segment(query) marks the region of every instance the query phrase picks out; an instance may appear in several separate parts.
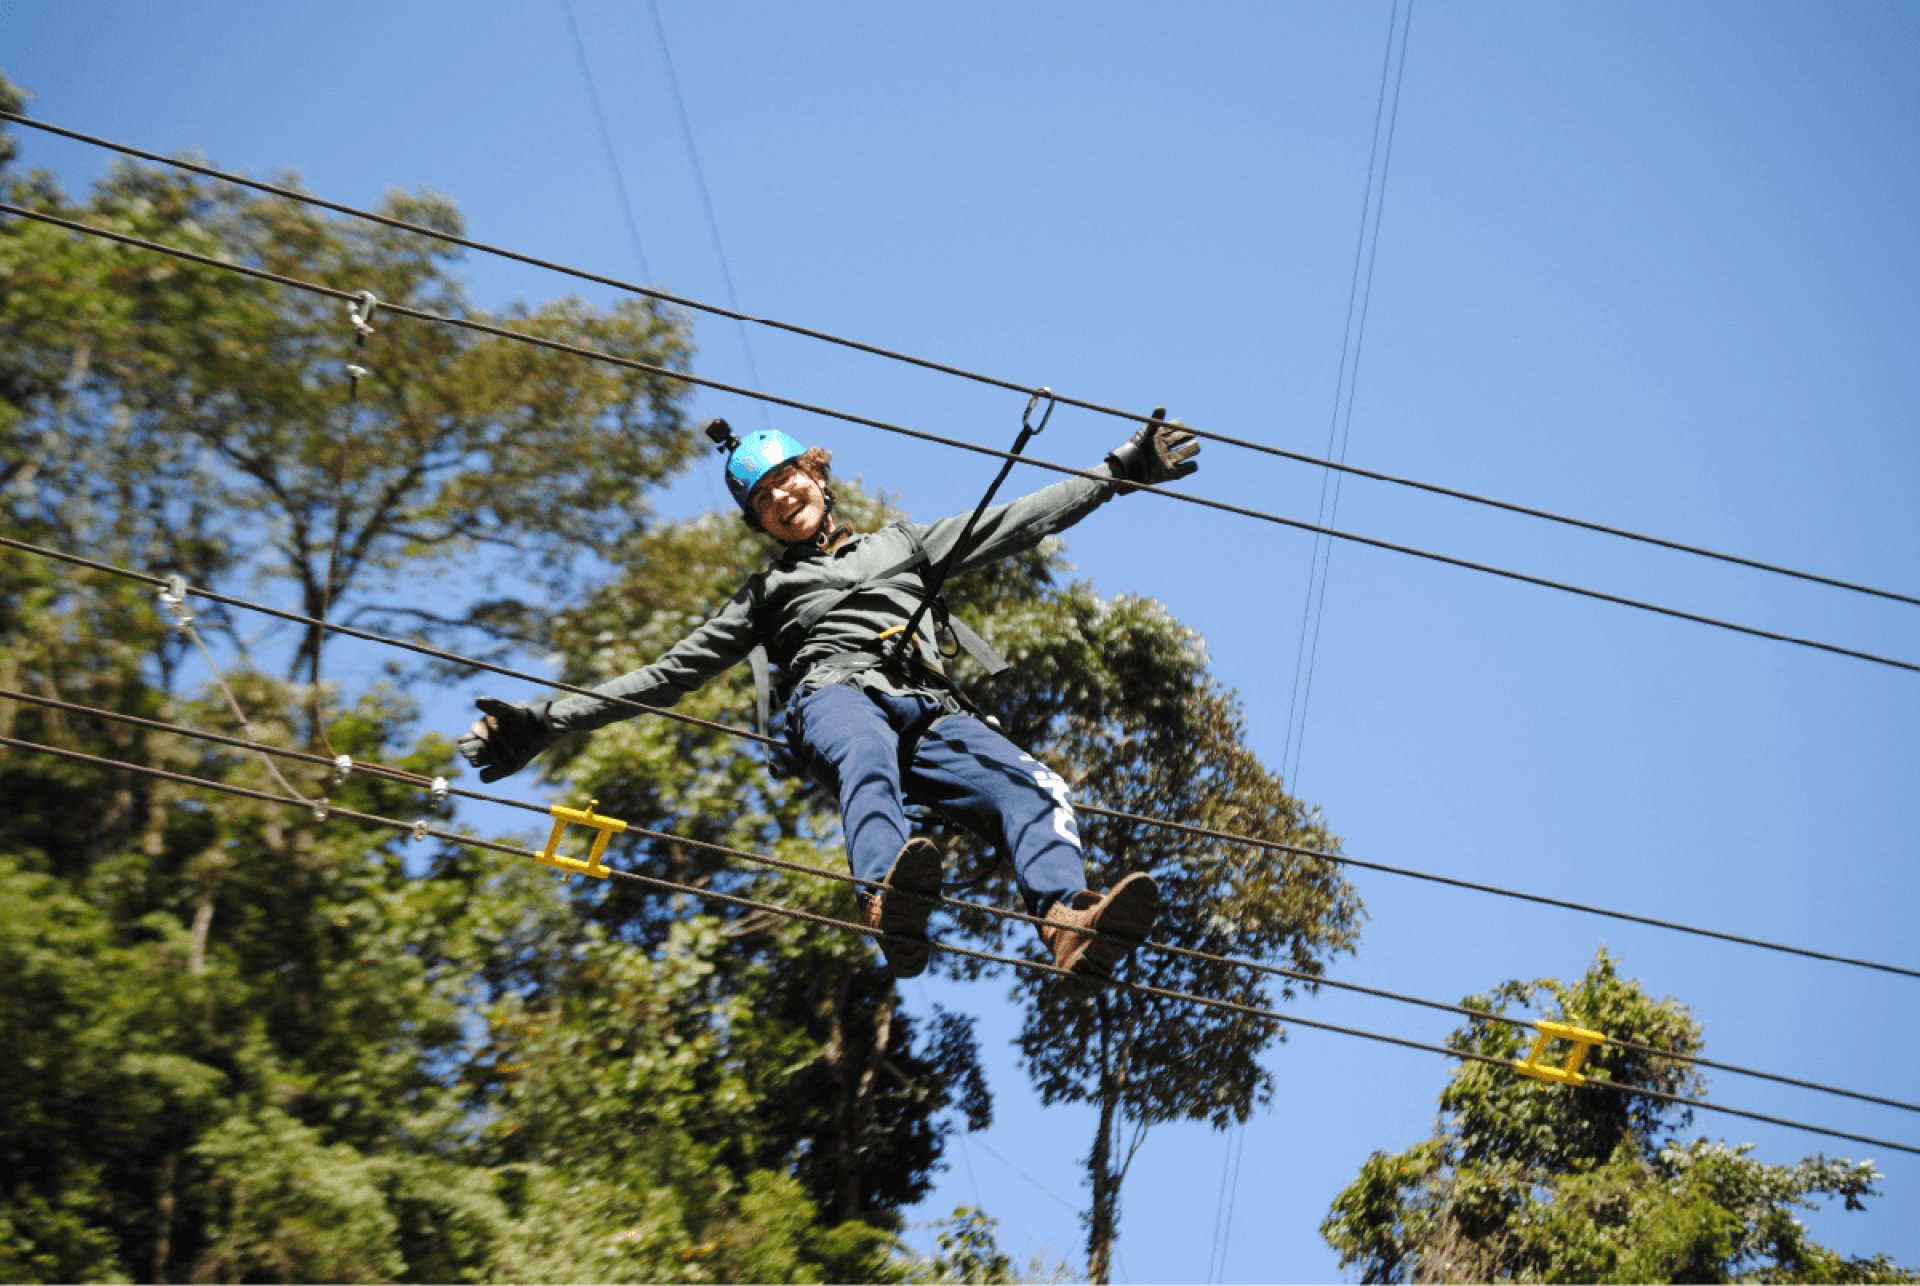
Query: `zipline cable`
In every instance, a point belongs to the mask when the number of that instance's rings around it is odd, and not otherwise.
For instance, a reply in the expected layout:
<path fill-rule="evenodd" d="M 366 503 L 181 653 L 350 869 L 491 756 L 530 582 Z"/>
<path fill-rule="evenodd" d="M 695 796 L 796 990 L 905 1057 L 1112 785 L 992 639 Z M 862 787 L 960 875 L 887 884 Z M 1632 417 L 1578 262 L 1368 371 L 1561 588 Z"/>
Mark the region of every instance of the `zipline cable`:
<path fill-rule="evenodd" d="M 761 317 L 555 262 L 180 158 L 169 157 L 11 112 L 0 111 L 0 119 L 134 158 L 182 170 L 453 245 L 738 322 L 750 323 L 985 385 L 1031 396 L 1041 388 L 795 324 Z M 1920 597 L 1695 545 L 1324 458 L 1188 425 L 1183 427 L 1200 438 L 1283 459 L 1707 559 L 1919 607 Z M 1058 403 L 1127 421 L 1138 421 L 1138 413 L 1060 393 Z"/>
<path fill-rule="evenodd" d="M 1918 674 L 1919 663 L 1739 623 L 1355 533 L 1338 530 L 1260 510 L 1169 489 L 1162 484 L 1130 483 L 1128 488 L 1235 515 L 1413 557 L 1753 637 L 1847 657 Z M 466 318 L 438 314 L 393 303 L 382 305 L 396 315 L 443 324 L 651 374 L 666 379 L 755 399 L 848 423 L 1005 460 L 1027 463 L 1051 472 L 1102 481 L 1108 480 L 1085 470 L 752 389 Z M 354 298 L 351 292 L 242 265 L 0 201 L 0 212 L 292 288 L 342 299 Z"/>
<path fill-rule="evenodd" d="M 1800 957 L 1920 979 L 1920 969 L 1832 953 L 1444 875 L 1088 803 L 1075 804 L 1082 813 L 1329 863 L 1437 884 Z M 336 624 L 324 627 L 372 643 L 392 646 L 561 691 L 601 697 L 593 690 L 420 644 Z M 0 535 L 0 546 L 157 586 L 166 583 L 162 578 Z M 622 698 L 603 697 L 611 703 L 731 736 L 772 746 L 783 744 L 775 737 Z M 188 585 L 188 592 L 210 600 L 301 624 L 321 625 L 313 618 Z"/>
<path fill-rule="evenodd" d="M 1428 999 L 1242 957 L 1226 956 L 1148 939 L 1139 949 L 1220 964 L 1285 978 L 1312 987 L 1330 988 L 1521 1029 L 1532 1029 L 1533 1022 L 1497 1012 Z M 183 725 L 0 687 L 2 699 L 240 749 L 259 751 L 322 768 L 335 766 L 327 757 L 287 747 L 278 747 Z M 1919 1104 L 1607 1036 L 1603 1044 L 1631 1052 L 1920 1114 Z M 878 882 L 723 845 L 676 837 L 674 843 L 782 871 L 860 887 L 878 887 Z M 942 896 L 937 902 L 948 910 L 981 912 L 997 918 L 1041 926 L 1043 918 L 1008 908 Z M 372 777 L 418 789 L 430 785 L 425 775 L 357 758 L 352 767 Z M 551 809 L 527 801 L 459 787 L 444 786 L 446 794 L 550 817 Z M 276 773 L 275 779 L 300 802 L 312 805 L 318 801 L 308 800 Z"/>
<path fill-rule="evenodd" d="M 1305 1028 L 1327 1031 L 1511 1070 L 1512 1062 L 1495 1056 L 1293 1015 L 1270 1009 L 1141 983 L 1105 977 L 1097 983 L 1111 990 L 1236 1013 Z M 1920 1147 L 1696 1099 L 1647 1087 L 1629 1086 L 1592 1076 L 1584 1086 L 1635 1095 L 1920 1156 Z M 867 926 L 796 908 L 609 867 L 607 875 L 663 891 L 877 938 L 880 932 Z M 307 808 L 301 801 L 271 793 L 0 735 L 0 745 L 69 759 L 113 770 L 131 771 L 174 782 L 283 806 Z M 327 816 L 371 823 L 407 833 L 434 837 L 454 844 L 538 860 L 535 850 L 337 806 L 328 806 Z M 1064 976 L 1066 972 L 1049 963 L 1000 955 L 934 940 L 928 944 L 932 949 L 990 964 Z M 742 857 L 754 856 L 739 850 L 629 825 L 625 834 L 658 842 L 729 852 Z"/>

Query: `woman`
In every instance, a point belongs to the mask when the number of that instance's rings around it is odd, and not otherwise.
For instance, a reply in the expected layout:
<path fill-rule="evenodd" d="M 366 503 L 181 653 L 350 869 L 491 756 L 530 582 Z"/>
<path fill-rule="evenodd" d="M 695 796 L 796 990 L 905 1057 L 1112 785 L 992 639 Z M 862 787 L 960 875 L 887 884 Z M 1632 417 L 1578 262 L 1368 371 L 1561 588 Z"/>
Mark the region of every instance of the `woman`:
<path fill-rule="evenodd" d="M 476 703 L 484 715 L 458 744 L 486 782 L 515 772 L 563 732 L 591 730 L 633 714 L 607 697 L 666 707 L 741 660 L 752 659 L 764 693 L 765 657 L 771 657 L 788 700 L 788 737 L 803 765 L 838 796 L 851 872 L 880 887 L 862 894 L 864 923 L 877 932 L 890 971 L 901 978 L 922 973 L 928 961 L 927 923 L 941 888 L 940 849 L 926 838 L 909 837 L 902 788 L 1000 846 L 1057 969 L 1082 977 L 1102 977 L 1151 931 L 1159 906 L 1152 877 L 1136 872 L 1099 894 L 1089 890 L 1067 784 L 979 717 L 943 671 L 939 646 L 917 627 L 910 647 L 899 638 L 923 602 L 934 567 L 958 573 L 1022 551 L 1085 517 L 1129 483 L 1158 483 L 1193 473 L 1199 445 L 1191 433 L 1163 419 L 1164 408 L 1097 468 L 983 512 L 968 534 L 968 516 L 857 533 L 835 518 L 828 452 L 769 429 L 736 438 L 722 420 L 707 427 L 726 459 L 726 481 L 748 524 L 781 543 L 782 551 L 720 610 L 652 663 L 581 695 L 521 705 L 484 697 Z M 936 629 L 948 625 L 991 669 L 1000 660 L 935 599 L 928 601 Z"/>

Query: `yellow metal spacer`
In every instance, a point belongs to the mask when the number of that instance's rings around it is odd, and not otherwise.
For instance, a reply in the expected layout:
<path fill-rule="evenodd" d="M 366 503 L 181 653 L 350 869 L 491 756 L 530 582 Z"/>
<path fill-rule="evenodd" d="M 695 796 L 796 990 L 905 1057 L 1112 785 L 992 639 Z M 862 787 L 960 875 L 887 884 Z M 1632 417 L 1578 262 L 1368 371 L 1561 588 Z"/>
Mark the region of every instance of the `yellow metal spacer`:
<path fill-rule="evenodd" d="M 1551 1082 L 1579 1086 L 1588 1079 L 1579 1073 L 1579 1069 L 1591 1048 L 1607 1041 L 1604 1033 L 1567 1024 L 1539 1019 L 1534 1024 L 1539 1034 L 1525 1060 L 1514 1060 L 1514 1067 L 1524 1075 Z M 1552 1039 L 1563 1039 L 1573 1044 L 1563 1063 L 1556 1065 L 1543 1065 L 1539 1060 Z"/>
<path fill-rule="evenodd" d="M 544 850 L 538 855 L 537 860 L 560 869 L 564 880 L 568 880 L 573 872 L 605 880 L 610 873 L 601 859 L 611 836 L 627 829 L 627 822 L 593 813 L 598 801 L 592 799 L 585 811 L 558 806 L 551 807 L 550 813 L 556 820 Z M 557 850 L 562 834 L 569 824 L 579 824 L 595 829 L 597 833 L 586 860 L 558 855 Z"/>

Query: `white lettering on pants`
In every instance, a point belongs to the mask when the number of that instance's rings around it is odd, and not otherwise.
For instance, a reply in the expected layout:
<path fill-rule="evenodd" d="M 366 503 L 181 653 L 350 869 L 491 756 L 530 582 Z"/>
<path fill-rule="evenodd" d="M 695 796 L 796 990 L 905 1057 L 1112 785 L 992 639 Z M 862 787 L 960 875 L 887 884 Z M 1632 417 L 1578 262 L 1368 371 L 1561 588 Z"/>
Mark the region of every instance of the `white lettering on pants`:
<path fill-rule="evenodd" d="M 1068 784 L 1057 774 L 1030 755 L 1022 754 L 1019 759 L 1022 763 L 1032 765 L 1032 777 L 1036 784 L 1056 802 L 1053 817 L 1053 827 L 1056 833 L 1077 850 L 1080 846 L 1075 816 L 1071 808 Z"/>

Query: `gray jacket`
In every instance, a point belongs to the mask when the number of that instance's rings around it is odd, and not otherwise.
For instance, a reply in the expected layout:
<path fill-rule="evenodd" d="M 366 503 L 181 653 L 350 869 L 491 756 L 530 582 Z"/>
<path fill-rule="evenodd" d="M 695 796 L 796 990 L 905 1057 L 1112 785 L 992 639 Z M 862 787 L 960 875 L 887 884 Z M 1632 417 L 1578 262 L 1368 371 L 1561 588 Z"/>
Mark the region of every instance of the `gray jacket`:
<path fill-rule="evenodd" d="M 919 602 L 923 568 L 914 562 L 916 536 L 929 564 L 938 565 L 960 539 L 968 514 L 925 525 L 900 523 L 846 540 L 830 554 L 809 544 L 791 545 L 768 568 L 756 574 L 720 610 L 652 663 L 595 688 L 598 698 L 572 694 L 552 702 L 547 717 L 555 731 L 591 730 L 633 715 L 636 711 L 600 697 L 620 698 L 665 708 L 748 656 L 762 642 L 785 673 L 784 689 L 803 681 L 809 688 L 853 680 L 901 692 L 912 686 L 877 669 L 876 637 L 889 628 L 903 626 Z M 958 573 L 1021 552 L 1081 520 L 1117 492 L 1109 465 L 1090 469 L 1095 478 L 1071 477 L 985 511 L 951 572 Z M 802 619 L 837 596 L 840 600 L 807 628 Z M 938 666 L 924 636 L 918 641 L 923 655 Z"/>

